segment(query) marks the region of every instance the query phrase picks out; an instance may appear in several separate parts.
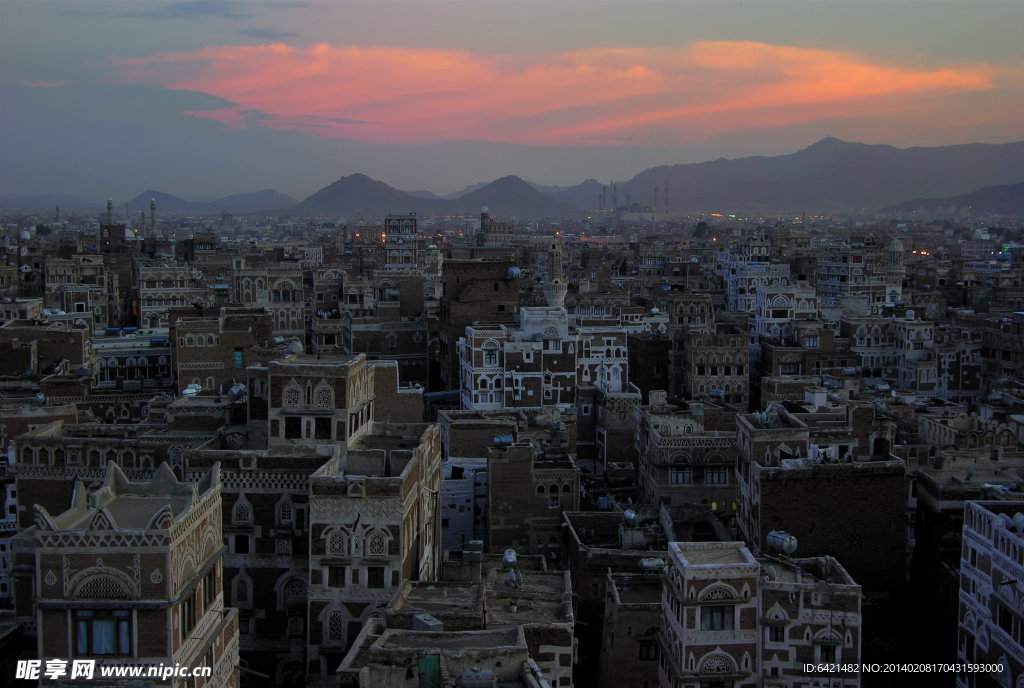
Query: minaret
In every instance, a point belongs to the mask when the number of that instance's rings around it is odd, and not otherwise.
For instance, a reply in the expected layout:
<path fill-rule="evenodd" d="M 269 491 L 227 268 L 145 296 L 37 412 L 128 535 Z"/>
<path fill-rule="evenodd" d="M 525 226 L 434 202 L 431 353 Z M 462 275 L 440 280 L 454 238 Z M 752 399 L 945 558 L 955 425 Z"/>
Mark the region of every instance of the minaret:
<path fill-rule="evenodd" d="M 568 287 L 562 276 L 562 254 L 560 244 L 556 242 L 552 242 L 549 249 L 548 258 L 548 279 L 543 290 L 548 306 L 553 307 L 563 308 Z"/>
<path fill-rule="evenodd" d="M 155 197 L 150 199 L 150 212 L 149 237 L 155 237 L 156 219 L 156 204 Z"/>
<path fill-rule="evenodd" d="M 108 197 L 106 205 L 106 223 L 109 227 L 113 224 L 112 219 L 112 213 L 113 207 L 112 198 Z"/>

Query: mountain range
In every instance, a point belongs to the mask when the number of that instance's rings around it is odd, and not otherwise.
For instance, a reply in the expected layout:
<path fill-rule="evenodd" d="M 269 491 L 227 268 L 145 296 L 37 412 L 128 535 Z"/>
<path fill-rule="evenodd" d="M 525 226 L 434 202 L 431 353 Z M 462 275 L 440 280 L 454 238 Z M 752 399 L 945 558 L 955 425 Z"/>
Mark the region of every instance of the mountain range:
<path fill-rule="evenodd" d="M 969 193 L 943 198 L 921 198 L 905 202 L 883 209 L 883 211 L 899 215 L 911 213 L 919 210 L 932 211 L 949 208 L 969 209 L 978 214 L 989 215 L 1003 215 L 1024 216 L 1024 183 L 986 187 Z"/>
<path fill-rule="evenodd" d="M 261 213 L 267 210 L 295 205 L 297 201 L 291 197 L 271 189 L 227 196 L 211 201 L 187 200 L 164 192 L 149 190 L 143 192 L 128 202 L 115 206 L 115 211 L 120 215 L 143 212 L 148 215 L 151 199 L 156 201 L 158 215 L 167 216 L 190 215 L 210 215 L 225 212 L 237 214 Z M 53 211 L 57 205 L 64 212 L 101 212 L 106 202 L 62 194 L 45 194 L 36 196 L 12 196 L 0 198 L 0 208 L 21 210 L 25 212 L 40 211 Z"/>
<path fill-rule="evenodd" d="M 487 205 L 503 217 L 571 217 L 585 215 L 584 210 L 548 196 L 517 176 L 507 176 L 477 187 L 455 198 L 425 197 L 422 191 L 414 194 L 399 190 L 362 174 L 354 174 L 342 178 L 323 188 L 294 206 L 280 210 L 281 214 L 301 216 L 319 215 L 378 218 L 388 213 L 404 213 L 415 212 L 422 215 L 473 215 L 479 213 L 482 206 Z"/>
<path fill-rule="evenodd" d="M 984 198 L 1012 195 L 1012 190 L 992 191 L 987 187 L 1010 187 L 1024 183 L 1024 142 L 905 148 L 850 142 L 828 137 L 794 153 L 772 157 L 760 156 L 653 167 L 613 186 L 591 179 L 571 187 L 541 186 L 510 175 L 488 183 L 475 184 L 443 197 L 426 191 L 405 192 L 360 173 L 342 177 L 299 202 L 273 190 L 230 196 L 209 202 L 190 201 L 148 190 L 117 209 L 123 213 L 148 212 L 150 198 L 156 197 L 158 214 L 212 214 L 222 212 L 314 216 L 318 215 L 376 219 L 385 214 L 415 212 L 425 216 L 475 214 L 486 204 L 496 217 L 579 217 L 599 207 L 602 196 L 609 207 L 614 197 L 619 207 L 650 212 L 656 196 L 658 209 L 676 213 L 712 212 L 769 215 L 806 211 L 814 213 L 868 212 L 898 209 L 910 204 L 937 203 L 941 206 L 967 204 L 970 193 L 982 194 Z M 0 199 L 0 207 L 51 211 L 57 203 L 63 208 L 95 208 L 103 205 L 68 196 L 47 196 Z"/>

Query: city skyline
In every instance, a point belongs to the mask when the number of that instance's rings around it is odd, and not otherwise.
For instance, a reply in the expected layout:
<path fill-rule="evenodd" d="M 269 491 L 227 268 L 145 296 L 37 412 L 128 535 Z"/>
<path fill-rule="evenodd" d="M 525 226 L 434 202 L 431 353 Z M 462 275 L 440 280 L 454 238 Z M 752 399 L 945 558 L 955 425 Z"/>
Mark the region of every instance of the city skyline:
<path fill-rule="evenodd" d="M 55 192 L 129 198 L 148 186 L 186 197 L 208 197 L 272 187 L 300 199 L 340 176 L 362 172 L 399 188 L 443 194 L 511 173 L 541 184 L 570 186 L 590 177 L 622 180 L 655 165 L 793 152 L 825 136 L 904 147 L 1021 140 L 1021 55 L 1011 33 L 1024 13 L 1015 3 L 921 3 L 765 1 L 712 3 L 536 2 L 244 2 L 194 0 L 189 2 L 5 3 L 0 87 L 5 93 L 5 158 L 18 161 L 0 179 L 7 193 Z"/>

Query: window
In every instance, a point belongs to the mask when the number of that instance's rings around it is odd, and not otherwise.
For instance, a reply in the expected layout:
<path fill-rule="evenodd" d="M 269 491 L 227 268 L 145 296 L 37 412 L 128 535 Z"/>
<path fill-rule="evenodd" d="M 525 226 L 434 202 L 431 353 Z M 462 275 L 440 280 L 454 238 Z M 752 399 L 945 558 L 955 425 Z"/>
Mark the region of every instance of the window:
<path fill-rule="evenodd" d="M 701 631 L 710 631 L 734 630 L 734 607 L 730 605 L 714 605 L 701 607 Z"/>
<path fill-rule="evenodd" d="M 332 566 L 327 568 L 327 583 L 329 587 L 336 588 L 340 588 L 345 586 L 346 570 L 347 567 L 341 566 Z"/>
<path fill-rule="evenodd" d="M 127 610 L 76 610 L 74 614 L 75 622 L 75 651 L 77 656 L 111 655 L 131 655 L 131 612 Z"/>
<path fill-rule="evenodd" d="M 296 408 L 300 406 L 302 397 L 300 387 L 292 385 L 286 388 L 284 392 L 284 406 L 292 408 Z"/>
<path fill-rule="evenodd" d="M 327 549 L 328 554 L 334 556 L 344 556 L 348 554 L 347 539 L 344 532 L 336 530 L 331 532 L 328 538 Z"/>
<path fill-rule="evenodd" d="M 484 354 L 484 366 L 493 366 L 498 364 L 498 345 L 494 342 L 488 342 L 483 346 Z"/>
<path fill-rule="evenodd" d="M 250 550 L 250 543 L 249 536 L 245 535 L 234 535 L 234 552 L 241 554 L 248 554 Z"/>
<path fill-rule="evenodd" d="M 676 485 L 683 484 L 688 484 L 692 483 L 692 471 L 689 467 L 681 468 L 674 468 L 670 468 L 670 484 Z"/>
<path fill-rule="evenodd" d="M 317 387 L 315 394 L 315 406 L 320 409 L 332 409 L 334 404 L 333 401 L 333 392 L 329 385 L 322 384 Z"/>
<path fill-rule="evenodd" d="M 215 572 L 212 568 L 203 578 L 202 586 L 203 606 L 204 610 L 208 608 L 212 605 L 215 596 L 214 589 L 214 580 Z"/>
<path fill-rule="evenodd" d="M 251 516 L 252 514 L 251 509 L 247 503 L 236 503 L 233 512 L 233 522 L 236 524 L 247 524 L 251 523 Z"/>
<path fill-rule="evenodd" d="M 332 611 L 328 619 L 328 630 L 327 635 L 329 640 L 335 642 L 339 642 L 343 639 L 344 627 L 344 622 L 342 612 L 338 611 Z"/>
<path fill-rule="evenodd" d="M 385 571 L 384 567 L 378 566 L 372 566 L 367 568 L 367 587 L 380 589 L 384 587 L 384 575 Z"/>
<path fill-rule="evenodd" d="M 293 521 L 294 512 L 292 504 L 289 502 L 284 502 L 279 507 L 279 520 L 281 524 L 290 525 Z"/>
<path fill-rule="evenodd" d="M 728 476 L 727 469 L 723 467 L 717 468 L 709 468 L 705 470 L 705 484 L 716 484 L 723 485 L 728 483 Z"/>
<path fill-rule="evenodd" d="M 183 643 L 186 640 L 195 624 L 195 611 L 193 594 L 188 594 L 182 601 L 180 605 L 180 638 Z"/>
<path fill-rule="evenodd" d="M 785 642 L 785 626 L 769 626 L 768 641 L 775 643 L 781 643 Z"/>
<path fill-rule="evenodd" d="M 639 645 L 639 654 L 638 659 L 642 661 L 653 660 L 657 660 L 659 656 L 657 644 L 654 642 L 641 642 Z"/>
<path fill-rule="evenodd" d="M 315 430 L 315 438 L 318 440 L 332 440 L 331 435 L 332 418 L 316 418 L 314 422 Z"/>
<path fill-rule="evenodd" d="M 301 418 L 296 416 L 292 416 L 290 417 L 285 417 L 285 439 L 301 439 Z"/>
<path fill-rule="evenodd" d="M 371 557 L 384 557 L 387 553 L 387 547 L 386 538 L 382 533 L 374 532 L 367 536 L 365 542 L 366 556 Z"/>

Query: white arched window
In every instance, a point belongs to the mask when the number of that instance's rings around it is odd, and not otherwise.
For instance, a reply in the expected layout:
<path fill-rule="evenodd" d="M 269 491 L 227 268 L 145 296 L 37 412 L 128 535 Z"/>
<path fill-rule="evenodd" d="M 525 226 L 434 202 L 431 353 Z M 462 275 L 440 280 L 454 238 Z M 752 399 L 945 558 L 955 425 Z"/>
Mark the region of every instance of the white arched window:
<path fill-rule="evenodd" d="M 252 511 L 250 505 L 245 502 L 239 502 L 234 505 L 232 520 L 234 524 L 248 524 L 252 522 Z"/>
<path fill-rule="evenodd" d="M 345 532 L 340 530 L 333 530 L 329 535 L 327 541 L 327 551 L 329 555 L 336 556 L 344 556 L 348 554 L 348 539 Z"/>
<path fill-rule="evenodd" d="M 334 610 L 328 615 L 326 633 L 328 640 L 334 642 L 339 642 L 343 640 L 344 628 L 344 617 L 341 611 Z"/>
<path fill-rule="evenodd" d="M 302 392 L 300 387 L 293 383 L 285 388 L 283 396 L 285 406 L 289 408 L 298 408 L 302 402 Z"/>
<path fill-rule="evenodd" d="M 387 536 L 383 533 L 379 531 L 374 531 L 367 536 L 365 540 L 365 555 L 368 557 L 385 557 L 387 554 Z"/>
<path fill-rule="evenodd" d="M 327 409 L 332 409 L 334 406 L 333 391 L 330 386 L 322 382 L 317 387 L 314 394 L 314 400 L 316 408 Z"/>

